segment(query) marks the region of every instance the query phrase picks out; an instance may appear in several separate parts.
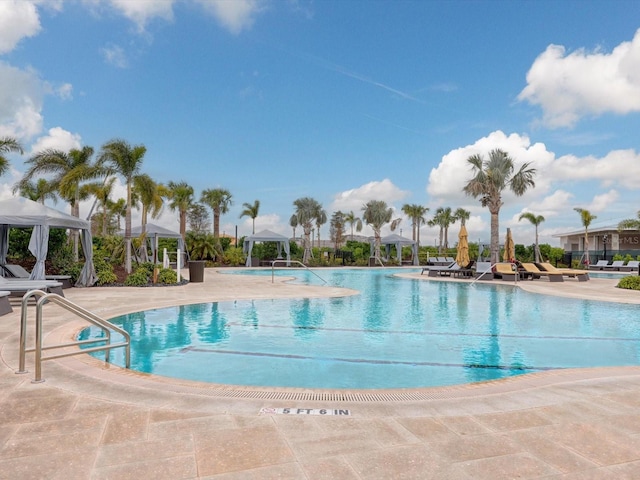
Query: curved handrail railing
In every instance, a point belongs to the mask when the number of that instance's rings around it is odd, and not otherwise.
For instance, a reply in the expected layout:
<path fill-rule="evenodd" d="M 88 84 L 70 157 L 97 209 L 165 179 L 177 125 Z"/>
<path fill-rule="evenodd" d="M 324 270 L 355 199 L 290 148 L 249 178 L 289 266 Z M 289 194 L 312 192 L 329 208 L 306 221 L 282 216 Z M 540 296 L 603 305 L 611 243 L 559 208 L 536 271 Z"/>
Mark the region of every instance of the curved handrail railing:
<path fill-rule="evenodd" d="M 114 348 L 125 347 L 125 367 L 130 369 L 130 336 L 128 332 L 65 298 L 57 294 L 49 293 L 39 290 L 33 290 L 26 293 L 22 299 L 22 305 L 20 329 L 19 354 L 19 369 L 16 373 L 27 373 L 25 366 L 26 353 L 35 352 L 35 374 L 34 383 L 42 382 L 42 361 L 97 351 L 105 350 L 105 362 L 109 364 L 110 350 Z M 42 323 L 43 312 L 42 308 L 46 302 L 54 303 L 104 331 L 105 338 L 81 340 L 60 344 L 43 346 Z M 35 347 L 26 348 L 27 324 L 27 311 L 28 301 L 37 296 L 36 305 Z M 42 351 L 93 343 L 106 343 L 107 344 L 43 357 Z M 124 337 L 124 342 L 111 344 L 111 331 L 118 333 Z"/>
<path fill-rule="evenodd" d="M 288 266 L 290 263 L 294 263 L 299 265 L 303 267 L 308 271 L 317 277 L 326 284 L 328 283 L 327 281 L 317 274 L 312 270 L 301 262 L 296 260 L 274 260 L 272 263 L 272 283 L 274 283 L 274 267 L 276 263 L 286 263 Z"/>

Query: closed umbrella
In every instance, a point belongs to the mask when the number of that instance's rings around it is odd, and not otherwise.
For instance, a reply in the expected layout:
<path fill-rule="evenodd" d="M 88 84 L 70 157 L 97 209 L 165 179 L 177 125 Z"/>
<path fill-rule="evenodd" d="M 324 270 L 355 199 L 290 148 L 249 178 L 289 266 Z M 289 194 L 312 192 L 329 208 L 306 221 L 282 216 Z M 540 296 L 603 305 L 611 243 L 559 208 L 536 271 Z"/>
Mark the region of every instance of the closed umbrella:
<path fill-rule="evenodd" d="M 466 267 L 470 262 L 469 254 L 468 237 L 467 231 L 464 223 L 461 227 L 458 237 L 458 242 L 456 258 L 456 263 L 462 267 Z"/>
<path fill-rule="evenodd" d="M 510 262 L 515 261 L 515 247 L 510 228 L 507 228 L 507 233 L 504 247 L 503 260 L 505 262 Z"/>

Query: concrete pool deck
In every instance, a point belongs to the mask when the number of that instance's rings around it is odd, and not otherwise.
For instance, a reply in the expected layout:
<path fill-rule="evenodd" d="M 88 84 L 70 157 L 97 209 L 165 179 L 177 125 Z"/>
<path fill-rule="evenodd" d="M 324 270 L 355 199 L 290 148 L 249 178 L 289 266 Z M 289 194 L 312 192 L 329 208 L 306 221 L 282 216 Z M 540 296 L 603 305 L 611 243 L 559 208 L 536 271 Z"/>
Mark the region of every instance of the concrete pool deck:
<path fill-rule="evenodd" d="M 29 374 L 17 375 L 19 306 L 13 301 L 14 313 L 0 317 L 0 479 L 183 479 L 198 478 L 235 479 L 499 479 L 503 478 L 588 479 L 640 479 L 640 367 L 601 368 L 554 371 L 479 384 L 397 391 L 351 393 L 294 389 L 261 389 L 213 385 L 167 379 L 109 367 L 85 355 L 44 362 L 44 383 L 33 384 L 32 354 L 27 355 Z M 64 290 L 68 299 L 105 318 L 129 312 L 178 304 L 257 298 L 318 297 L 353 294 L 340 288 L 293 285 L 271 277 L 223 275 L 207 268 L 204 282 L 169 288 L 97 288 Z M 615 289 L 616 280 L 598 279 L 553 283 L 543 280 L 518 282 L 519 287 L 535 293 L 640 304 L 640 292 Z M 69 338 L 80 324 L 54 305 L 45 305 L 46 343 Z M 303 415 L 309 409 L 349 410 L 350 416 Z M 300 415 L 263 414 L 262 408 L 300 408 Z M 417 272 L 402 275 L 426 281 L 468 281 L 422 277 Z M 493 283 L 512 288 L 509 283 L 494 279 Z"/>

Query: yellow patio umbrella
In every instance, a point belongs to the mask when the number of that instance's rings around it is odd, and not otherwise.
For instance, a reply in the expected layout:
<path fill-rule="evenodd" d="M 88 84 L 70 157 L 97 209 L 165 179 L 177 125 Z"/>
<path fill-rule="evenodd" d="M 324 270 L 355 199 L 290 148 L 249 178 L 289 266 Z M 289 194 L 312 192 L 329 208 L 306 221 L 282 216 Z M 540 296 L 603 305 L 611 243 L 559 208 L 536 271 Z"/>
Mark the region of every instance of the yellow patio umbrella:
<path fill-rule="evenodd" d="M 510 228 L 507 228 L 507 233 L 505 242 L 504 246 L 503 261 L 508 262 L 515 261 L 515 245 L 512 236 Z"/>
<path fill-rule="evenodd" d="M 457 264 L 465 268 L 470 262 L 469 254 L 468 237 L 467 231 L 464 223 L 461 227 L 458 237 L 458 242 L 456 258 L 455 259 Z"/>

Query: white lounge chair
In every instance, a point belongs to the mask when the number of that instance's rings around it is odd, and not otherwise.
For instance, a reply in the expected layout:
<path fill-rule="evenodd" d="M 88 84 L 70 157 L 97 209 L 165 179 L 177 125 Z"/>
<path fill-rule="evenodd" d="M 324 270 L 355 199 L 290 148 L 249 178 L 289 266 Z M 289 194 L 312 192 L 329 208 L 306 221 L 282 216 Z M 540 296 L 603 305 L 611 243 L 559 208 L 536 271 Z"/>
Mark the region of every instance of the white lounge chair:
<path fill-rule="evenodd" d="M 589 265 L 589 270 L 604 270 L 605 267 L 609 266 L 609 262 L 606 260 L 600 260 L 594 265 Z"/>
<path fill-rule="evenodd" d="M 10 276 L 15 278 L 24 280 L 29 279 L 30 273 L 20 265 L 15 264 L 6 264 L 1 266 Z M 45 280 L 49 280 L 58 282 L 62 283 L 63 288 L 71 288 L 71 275 L 45 275 Z"/>
<path fill-rule="evenodd" d="M 605 270 L 620 270 L 621 266 L 622 268 L 624 264 L 624 260 L 619 260 L 617 261 L 613 261 L 611 265 L 607 265 L 604 269 Z"/>
<path fill-rule="evenodd" d="M 55 293 L 61 296 L 64 296 L 62 287 L 62 283 L 56 281 L 44 280 L 19 280 L 21 279 L 10 280 L 0 276 L 0 289 L 11 292 L 12 296 L 20 295 L 21 296 L 32 290 L 40 290 L 51 293 Z"/>
<path fill-rule="evenodd" d="M 620 271 L 630 272 L 633 271 L 637 271 L 640 267 L 640 261 L 635 260 L 631 260 L 633 261 L 630 261 L 625 265 L 620 268 Z"/>

